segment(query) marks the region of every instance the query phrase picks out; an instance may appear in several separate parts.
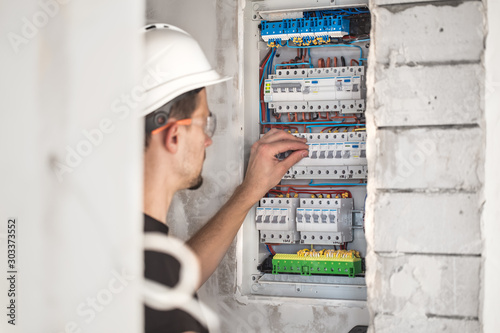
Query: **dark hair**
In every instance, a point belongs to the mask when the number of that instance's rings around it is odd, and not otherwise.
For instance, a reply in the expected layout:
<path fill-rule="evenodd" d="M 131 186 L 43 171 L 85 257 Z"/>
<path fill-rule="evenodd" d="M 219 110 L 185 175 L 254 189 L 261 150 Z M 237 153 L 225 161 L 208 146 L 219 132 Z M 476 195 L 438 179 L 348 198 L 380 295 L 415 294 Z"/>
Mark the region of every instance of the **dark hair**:
<path fill-rule="evenodd" d="M 187 92 L 182 94 L 146 116 L 145 137 L 145 148 L 147 148 L 149 144 L 151 137 L 151 130 L 148 130 L 147 124 L 149 119 L 154 119 L 157 113 L 163 110 L 167 109 L 167 105 L 170 103 L 173 103 L 170 109 L 170 114 L 169 112 L 168 118 L 174 118 L 178 120 L 190 118 L 198 106 L 199 102 L 198 93 L 204 88 L 199 88 Z"/>

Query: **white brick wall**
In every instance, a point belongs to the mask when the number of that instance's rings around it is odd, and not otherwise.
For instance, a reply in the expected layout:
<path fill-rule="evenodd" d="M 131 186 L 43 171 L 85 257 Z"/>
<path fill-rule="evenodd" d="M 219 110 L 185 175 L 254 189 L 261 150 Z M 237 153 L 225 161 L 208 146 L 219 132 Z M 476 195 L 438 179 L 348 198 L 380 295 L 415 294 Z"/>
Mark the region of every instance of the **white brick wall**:
<path fill-rule="evenodd" d="M 437 62 L 448 63 L 452 61 L 456 62 L 479 61 L 484 50 L 484 8 L 482 2 L 478 1 L 457 2 L 457 5 L 450 6 L 445 3 L 435 2 L 435 4 L 377 7 L 373 9 L 376 36 L 375 55 L 377 63 L 390 64 L 402 64 L 428 62 Z"/>
<path fill-rule="evenodd" d="M 480 1 L 371 0 L 371 7 L 374 19 L 368 75 L 368 106 L 367 115 L 369 174 L 366 227 L 368 244 L 367 269 L 368 300 L 371 316 L 370 332 L 479 332 L 482 240 L 480 222 L 485 150 L 484 145 L 483 115 L 484 107 L 484 68 L 481 61 L 484 51 L 484 4 Z"/>
<path fill-rule="evenodd" d="M 453 65 L 404 67 L 375 67 L 375 77 L 374 90 L 376 91 L 375 98 L 374 120 L 377 126 L 412 126 L 454 124 L 476 124 L 482 116 L 482 105 L 484 70 L 482 66 L 477 64 L 469 65 Z"/>
<path fill-rule="evenodd" d="M 463 127 L 421 128 L 411 129 L 392 127 L 378 130 L 375 136 L 375 146 L 370 148 L 375 150 L 374 164 L 370 169 L 370 179 L 377 188 L 388 189 L 451 189 L 473 191 L 478 189 L 481 185 L 483 162 L 482 130 L 478 127 Z"/>
<path fill-rule="evenodd" d="M 477 222 L 480 217 L 479 200 L 478 195 L 466 193 L 418 193 L 414 192 L 406 193 L 391 193 L 377 192 L 374 210 L 374 221 L 376 228 L 374 247 L 374 251 L 390 252 L 395 250 L 408 253 L 422 252 L 426 253 L 457 254 L 481 254 L 480 226 Z"/>
<path fill-rule="evenodd" d="M 480 267 L 481 259 L 477 257 L 466 256 L 414 255 L 378 254 L 370 258 L 371 268 L 374 272 L 374 278 L 369 286 L 372 290 L 371 308 L 377 313 L 388 313 L 398 316 L 406 316 L 410 313 L 441 317 L 466 317 L 477 318 L 479 307 Z"/>

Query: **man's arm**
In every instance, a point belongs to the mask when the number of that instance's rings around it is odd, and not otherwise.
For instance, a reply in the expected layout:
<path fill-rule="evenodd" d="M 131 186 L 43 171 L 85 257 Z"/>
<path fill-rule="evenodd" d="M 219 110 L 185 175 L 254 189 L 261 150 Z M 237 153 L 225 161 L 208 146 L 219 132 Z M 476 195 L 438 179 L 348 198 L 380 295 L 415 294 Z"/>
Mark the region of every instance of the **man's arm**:
<path fill-rule="evenodd" d="M 209 278 L 219 264 L 237 233 L 250 208 L 273 187 L 277 185 L 288 169 L 308 154 L 305 139 L 297 138 L 281 130 L 272 129 L 253 145 L 245 178 L 243 182 L 235 191 L 230 199 L 208 223 L 191 238 L 187 243 L 197 255 L 201 264 L 201 278 L 200 287 Z M 290 150 L 295 151 L 284 160 L 280 161 L 274 156 Z"/>

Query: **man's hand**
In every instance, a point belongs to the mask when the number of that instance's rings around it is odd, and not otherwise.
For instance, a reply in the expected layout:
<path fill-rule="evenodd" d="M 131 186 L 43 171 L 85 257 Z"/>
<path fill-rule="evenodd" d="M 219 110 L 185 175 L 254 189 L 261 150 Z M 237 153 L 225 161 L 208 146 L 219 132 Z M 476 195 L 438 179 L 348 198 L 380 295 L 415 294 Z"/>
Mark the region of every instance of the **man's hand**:
<path fill-rule="evenodd" d="M 305 139 L 297 138 L 281 130 L 272 129 L 259 140 L 252 147 L 249 163 L 244 181 L 236 190 L 230 199 L 210 221 L 189 240 L 188 244 L 199 257 L 201 265 L 201 285 L 205 282 L 217 267 L 238 231 L 250 208 L 273 187 L 279 182 L 288 169 L 308 154 L 308 146 Z M 295 151 L 282 161 L 277 160 L 276 155 L 290 150 Z"/>
<path fill-rule="evenodd" d="M 305 139 L 296 137 L 282 130 L 272 129 L 252 146 L 251 153 L 245 178 L 240 188 L 244 192 L 246 197 L 254 203 L 264 196 L 270 189 L 279 183 L 283 176 L 290 168 L 304 157 L 308 155 L 308 146 Z M 293 151 L 286 159 L 279 161 L 276 157 L 276 155 L 290 150 Z"/>

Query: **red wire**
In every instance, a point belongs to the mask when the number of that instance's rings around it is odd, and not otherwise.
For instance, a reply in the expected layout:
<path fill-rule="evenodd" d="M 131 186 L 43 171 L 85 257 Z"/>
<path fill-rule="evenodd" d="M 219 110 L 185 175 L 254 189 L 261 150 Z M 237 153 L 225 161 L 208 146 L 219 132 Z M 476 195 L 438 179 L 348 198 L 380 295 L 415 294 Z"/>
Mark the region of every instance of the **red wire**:
<path fill-rule="evenodd" d="M 334 186 L 316 186 L 312 187 L 307 185 L 277 185 L 274 187 L 287 187 L 288 191 L 279 190 L 275 189 L 271 189 L 270 192 L 283 193 L 288 193 L 293 192 L 291 193 L 312 194 L 321 194 L 340 195 L 344 193 L 348 193 L 348 197 L 352 199 L 352 194 L 351 192 L 347 190 L 341 189 L 333 190 L 335 189 L 321 190 L 315 190 L 315 188 L 319 187 L 323 188 L 324 187 L 336 187 Z M 307 187 L 308 189 L 307 190 L 303 190 L 295 188 L 296 187 Z M 345 186 L 350 186 L 348 185 L 342 185 Z"/>
<path fill-rule="evenodd" d="M 279 123 L 275 123 L 277 124 L 267 124 L 263 125 L 265 129 L 267 127 L 272 128 L 276 128 L 286 130 L 290 130 L 294 129 L 295 131 L 299 132 L 299 131 L 298 127 L 286 125 L 282 125 Z"/>
<path fill-rule="evenodd" d="M 266 243 L 266 244 L 273 255 L 277 254 L 276 253 L 272 247 L 272 245 L 268 243 Z M 272 244 L 275 245 L 280 245 L 278 244 Z"/>
<path fill-rule="evenodd" d="M 270 50 L 263 60 L 260 66 L 259 77 L 259 83 L 262 78 L 265 65 L 270 56 L 272 52 L 272 50 Z M 264 121 L 264 117 L 265 113 L 264 114 L 265 108 L 265 104 L 263 100 L 264 91 L 264 87 L 265 85 L 263 84 L 260 91 L 260 95 L 261 111 L 261 117 Z"/>

